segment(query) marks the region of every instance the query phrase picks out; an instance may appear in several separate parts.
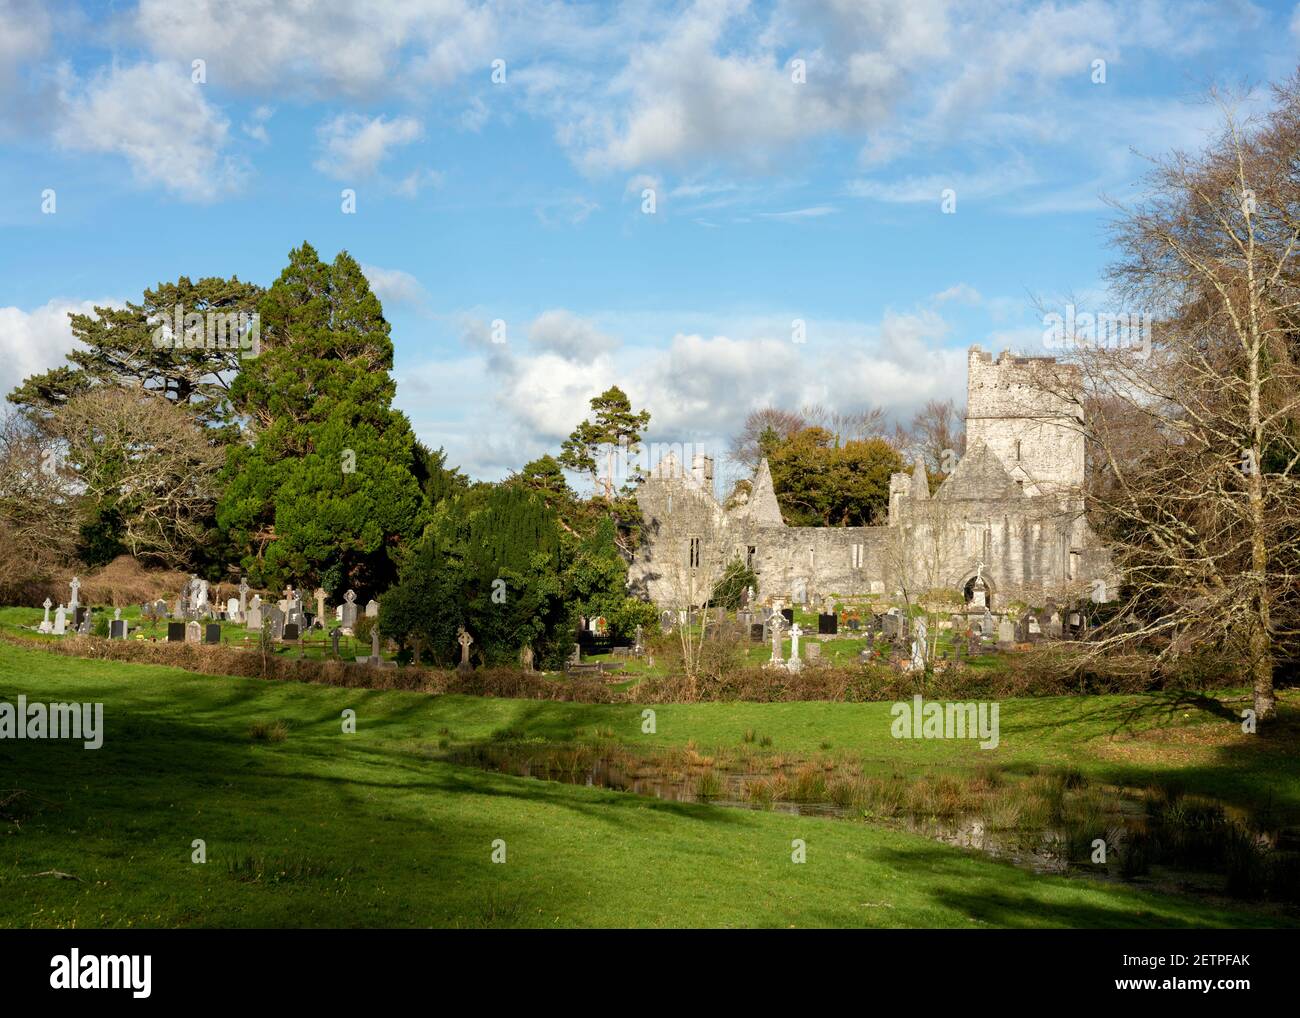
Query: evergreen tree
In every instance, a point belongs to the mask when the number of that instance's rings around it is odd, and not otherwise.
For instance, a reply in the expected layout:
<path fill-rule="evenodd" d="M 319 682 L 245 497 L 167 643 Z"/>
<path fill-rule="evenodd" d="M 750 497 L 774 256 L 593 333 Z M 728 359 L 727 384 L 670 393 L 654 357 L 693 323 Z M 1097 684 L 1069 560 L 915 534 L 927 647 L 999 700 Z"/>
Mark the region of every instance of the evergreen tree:
<path fill-rule="evenodd" d="M 124 308 L 95 307 L 93 315 L 70 314 L 73 335 L 82 344 L 66 355 L 69 363 L 27 378 L 7 398 L 34 420 L 46 420 L 74 396 L 102 385 L 145 389 L 162 394 L 178 405 L 187 407 L 203 425 L 228 425 L 233 418 L 227 382 L 240 368 L 239 314 L 249 323 L 263 293 L 262 287 L 238 280 L 211 277 L 192 282 L 187 276 L 145 291 L 141 303 L 130 303 Z M 234 437 L 232 430 L 211 432 L 214 442 Z M 213 347 L 208 347 L 208 322 L 213 323 Z M 185 316 L 200 316 L 189 320 L 191 331 L 186 332 Z M 181 310 L 181 323 L 176 322 L 178 306 Z"/>
<path fill-rule="evenodd" d="M 633 412 L 629 398 L 615 385 L 590 401 L 592 417 L 581 422 L 562 446 L 562 452 L 558 461 L 561 466 L 576 472 L 589 474 L 594 484 L 602 484 L 605 498 L 614 498 L 614 457 L 619 449 L 632 450 L 641 441 L 641 434 L 650 423 L 649 411 Z M 602 459 L 605 470 L 604 479 L 598 477 Z"/>
<path fill-rule="evenodd" d="M 382 590 L 391 582 L 399 549 L 419 536 L 428 520 L 428 504 L 416 473 L 421 459 L 408 420 L 391 406 L 396 387 L 391 375 L 393 352 L 387 321 L 357 262 L 344 251 L 328 266 L 307 243 L 290 253 L 289 264 L 261 301 L 261 354 L 245 362 L 231 389 L 231 402 L 244 421 L 247 441 L 231 450 L 224 476 L 226 487 L 216 515 L 255 581 L 275 588 L 287 582 L 309 587 L 319 583 L 336 596 L 348 586 L 363 591 Z"/>

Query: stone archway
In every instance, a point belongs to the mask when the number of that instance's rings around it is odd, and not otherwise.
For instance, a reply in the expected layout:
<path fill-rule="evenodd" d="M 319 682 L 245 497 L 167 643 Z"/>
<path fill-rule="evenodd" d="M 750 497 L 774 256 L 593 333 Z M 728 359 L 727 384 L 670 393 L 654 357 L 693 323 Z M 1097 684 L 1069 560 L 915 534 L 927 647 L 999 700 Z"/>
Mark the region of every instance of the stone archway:
<path fill-rule="evenodd" d="M 974 600 L 974 590 L 977 577 L 982 581 L 986 591 L 985 602 L 985 607 L 992 607 L 996 593 L 996 586 L 985 569 L 982 573 L 976 569 L 972 569 L 960 582 L 957 587 L 963 597 L 965 605 L 970 608 Z"/>

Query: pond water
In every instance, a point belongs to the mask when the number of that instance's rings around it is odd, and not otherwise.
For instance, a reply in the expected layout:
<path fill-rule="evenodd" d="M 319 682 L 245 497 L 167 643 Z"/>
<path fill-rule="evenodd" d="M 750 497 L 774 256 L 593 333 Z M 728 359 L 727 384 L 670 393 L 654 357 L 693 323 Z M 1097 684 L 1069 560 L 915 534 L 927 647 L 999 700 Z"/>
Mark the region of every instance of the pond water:
<path fill-rule="evenodd" d="M 677 802 L 706 803 L 721 807 L 789 813 L 795 815 L 863 821 L 913 833 L 956 847 L 977 851 L 1038 873 L 1073 873 L 1104 880 L 1135 879 L 1182 893 L 1217 895 L 1223 892 L 1223 874 L 1161 864 L 1139 874 L 1121 874 L 1113 864 L 1109 868 L 1078 861 L 1071 861 L 1069 836 L 1064 828 L 1008 829 L 993 828 L 985 815 L 963 814 L 943 817 L 896 813 L 891 816 L 868 815 L 858 806 L 792 798 L 754 799 L 752 786 L 773 779 L 773 773 L 711 767 L 673 773 L 644 762 L 597 756 L 557 763 L 554 758 L 538 761 L 508 753 L 500 758 L 480 750 L 452 754 L 449 761 L 522 777 L 608 789 Z M 1091 818 L 1097 834 L 1116 850 L 1130 839 L 1140 839 L 1160 827 L 1150 816 L 1144 790 L 1107 786 L 1095 787 L 1101 810 Z M 1197 799 L 1199 804 L 1221 811 L 1222 818 L 1249 831 L 1259 850 L 1271 856 L 1278 850 L 1290 856 L 1300 849 L 1300 824 L 1262 828 L 1245 810 Z M 791 776 L 797 767 L 791 763 L 778 771 Z M 1000 793 L 1014 798 L 1015 789 L 1007 787 Z"/>

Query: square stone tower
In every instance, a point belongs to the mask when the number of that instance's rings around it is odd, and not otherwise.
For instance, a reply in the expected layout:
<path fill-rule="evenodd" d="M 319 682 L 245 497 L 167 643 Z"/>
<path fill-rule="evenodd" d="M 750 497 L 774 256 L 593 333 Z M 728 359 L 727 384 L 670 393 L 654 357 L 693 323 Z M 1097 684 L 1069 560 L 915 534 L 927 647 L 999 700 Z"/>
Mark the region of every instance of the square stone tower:
<path fill-rule="evenodd" d="M 973 345 L 968 354 L 968 394 L 966 418 L 967 450 L 981 442 L 995 454 L 1027 495 L 1057 495 L 1079 490 L 1085 480 L 1085 445 L 1073 400 L 1078 390 L 1077 369 L 1048 357 L 1019 357 L 1005 351 L 996 358 Z"/>

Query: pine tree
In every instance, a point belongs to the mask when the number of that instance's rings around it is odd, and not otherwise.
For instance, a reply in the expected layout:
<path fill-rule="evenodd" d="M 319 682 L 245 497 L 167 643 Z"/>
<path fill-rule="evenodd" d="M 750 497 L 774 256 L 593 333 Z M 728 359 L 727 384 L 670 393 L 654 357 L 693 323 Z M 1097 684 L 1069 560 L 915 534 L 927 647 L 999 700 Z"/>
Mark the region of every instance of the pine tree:
<path fill-rule="evenodd" d="M 255 284 L 216 277 L 203 278 L 196 283 L 185 277 L 145 291 L 141 303 L 128 303 L 125 308 L 95 307 L 93 315 L 69 315 L 73 335 L 82 344 L 66 355 L 69 363 L 27 378 L 7 398 L 33 420 L 46 420 L 75 396 L 98 386 L 110 385 L 155 391 L 191 411 L 202 425 L 227 425 L 232 419 L 227 380 L 240 368 L 242 351 L 237 342 L 224 347 L 209 348 L 206 323 L 211 320 L 226 326 L 243 314 L 246 321 L 256 310 L 264 290 Z M 199 315 L 198 333 L 187 337 L 184 332 L 184 315 Z M 212 335 L 215 341 L 238 339 L 225 332 Z M 213 441 L 234 436 L 213 430 Z M 181 332 L 175 329 L 178 306 L 182 313 Z M 156 342 L 161 328 L 167 343 Z"/>

